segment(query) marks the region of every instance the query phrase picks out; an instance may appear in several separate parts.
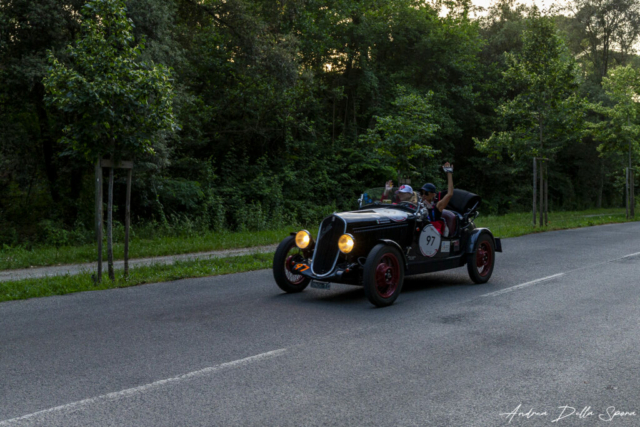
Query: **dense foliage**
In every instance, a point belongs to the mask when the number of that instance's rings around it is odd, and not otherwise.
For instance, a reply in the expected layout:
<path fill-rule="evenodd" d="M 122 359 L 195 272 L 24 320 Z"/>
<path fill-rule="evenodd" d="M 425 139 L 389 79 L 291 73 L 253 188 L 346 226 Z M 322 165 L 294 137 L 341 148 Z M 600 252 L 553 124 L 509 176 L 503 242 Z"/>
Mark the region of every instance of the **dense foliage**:
<path fill-rule="evenodd" d="M 154 120 L 172 131 L 129 139 L 156 154 L 132 149 L 123 154 L 135 160 L 132 212 L 139 222 L 188 223 L 199 229 L 258 230 L 295 222 L 312 223 L 333 210 L 353 208 L 360 189 L 397 179 L 398 171 L 417 187 L 427 180 L 444 185 L 439 163 L 454 162 L 456 186 L 480 193 L 487 202 L 484 209 L 494 214 L 528 209 L 531 196 L 531 163 L 528 156 L 548 147 L 550 204 L 551 210 L 621 205 L 623 170 L 628 162 L 612 131 L 620 128 L 620 139 L 636 138 L 640 115 L 632 114 L 623 88 L 616 90 L 616 66 L 627 66 L 635 73 L 639 64 L 632 48 L 637 41 L 638 0 L 575 0 L 568 9 L 542 12 L 507 0 L 502 0 L 475 19 L 468 1 L 426 3 L 421 0 L 103 0 L 108 5 L 127 4 L 122 11 L 132 23 L 129 42 L 114 50 L 86 51 L 84 57 L 77 55 L 86 14 L 84 0 L 14 0 L 0 4 L 0 245 L 59 238 L 82 240 L 91 235 L 93 200 L 93 169 L 91 159 L 110 135 L 91 96 L 96 86 L 87 86 L 82 101 L 65 111 L 63 79 L 44 78 L 74 72 L 88 76 L 102 66 L 115 70 L 108 81 L 142 125 Z M 160 88 L 157 107 L 173 116 L 167 121 L 135 114 L 151 107 L 134 94 L 136 82 Z M 132 136 L 128 113 L 120 108 L 111 120 Z M 119 65 L 90 60 L 91 55 L 127 59 Z M 124 190 L 122 176 L 116 184 L 116 203 L 122 205 Z M 85 116 L 81 102 L 91 105 L 93 116 Z M 638 143 L 631 144 L 638 168 Z M 47 98 L 47 80 L 53 89 L 54 98 Z"/>

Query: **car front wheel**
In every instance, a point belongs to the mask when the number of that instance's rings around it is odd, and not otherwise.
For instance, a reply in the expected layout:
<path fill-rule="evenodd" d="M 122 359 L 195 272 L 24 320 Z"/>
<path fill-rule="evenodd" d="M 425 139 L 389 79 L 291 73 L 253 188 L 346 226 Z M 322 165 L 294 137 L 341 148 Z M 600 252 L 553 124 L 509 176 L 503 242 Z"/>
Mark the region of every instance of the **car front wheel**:
<path fill-rule="evenodd" d="M 475 249 L 473 253 L 467 255 L 467 266 L 469 275 L 473 282 L 477 284 L 482 284 L 487 282 L 490 278 L 492 274 L 495 262 L 495 250 L 492 238 L 486 234 L 482 234 L 475 243 Z"/>
<path fill-rule="evenodd" d="M 363 274 L 363 282 L 365 294 L 371 303 L 378 307 L 384 307 L 392 304 L 397 298 L 401 291 L 404 278 L 404 266 L 402 256 L 398 250 L 391 246 L 383 244 L 378 244 L 370 252 L 365 263 Z"/>
<path fill-rule="evenodd" d="M 288 293 L 294 293 L 303 291 L 308 286 L 310 279 L 302 275 L 293 272 L 292 269 L 296 264 L 304 260 L 303 252 L 295 245 L 295 236 L 289 236 L 282 241 L 275 252 L 273 266 L 273 272 L 274 278 L 278 286 L 284 291 Z"/>

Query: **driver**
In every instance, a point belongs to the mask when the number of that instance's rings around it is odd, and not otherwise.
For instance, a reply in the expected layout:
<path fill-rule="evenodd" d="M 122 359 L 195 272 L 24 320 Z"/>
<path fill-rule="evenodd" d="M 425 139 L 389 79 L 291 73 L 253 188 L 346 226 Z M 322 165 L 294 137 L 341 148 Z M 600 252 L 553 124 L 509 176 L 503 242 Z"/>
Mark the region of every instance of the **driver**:
<path fill-rule="evenodd" d="M 437 193 L 435 185 L 431 183 L 428 183 L 423 186 L 420 191 L 422 201 L 426 209 L 427 218 L 431 222 L 441 235 L 444 235 L 444 233 L 446 226 L 444 222 L 441 218 L 442 212 L 446 207 L 453 196 L 454 190 L 452 177 L 453 171 L 453 166 L 448 162 L 443 165 L 443 169 L 447 175 L 448 183 L 448 192 L 442 197 L 442 192 Z"/>
<path fill-rule="evenodd" d="M 418 196 L 414 192 L 411 186 L 407 185 L 403 185 L 395 192 L 396 198 L 396 203 L 409 202 L 417 205 L 418 201 Z M 390 192 L 393 187 L 393 181 L 389 180 L 385 185 L 385 190 L 382 196 L 381 201 L 385 200 L 388 196 Z"/>

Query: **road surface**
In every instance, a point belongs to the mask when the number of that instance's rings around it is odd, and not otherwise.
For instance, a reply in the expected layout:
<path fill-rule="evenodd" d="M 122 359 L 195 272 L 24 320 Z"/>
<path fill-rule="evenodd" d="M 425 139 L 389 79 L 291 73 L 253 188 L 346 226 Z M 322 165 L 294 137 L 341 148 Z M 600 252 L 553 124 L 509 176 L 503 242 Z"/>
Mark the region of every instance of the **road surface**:
<path fill-rule="evenodd" d="M 504 240 L 490 283 L 473 286 L 464 268 L 407 279 L 402 294 L 393 306 L 377 310 L 367 301 L 361 288 L 335 284 L 330 291 L 309 289 L 300 294 L 285 295 L 276 287 L 270 270 L 12 302 L 0 303 L 0 426 L 330 426 L 550 426 L 640 426 L 640 222 L 543 233 Z"/>

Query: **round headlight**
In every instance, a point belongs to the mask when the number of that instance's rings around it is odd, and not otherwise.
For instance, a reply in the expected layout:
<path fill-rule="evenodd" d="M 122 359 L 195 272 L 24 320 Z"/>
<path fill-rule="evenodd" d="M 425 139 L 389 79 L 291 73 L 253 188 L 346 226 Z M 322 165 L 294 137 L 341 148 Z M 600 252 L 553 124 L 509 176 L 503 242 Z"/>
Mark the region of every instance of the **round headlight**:
<path fill-rule="evenodd" d="M 306 249 L 309 245 L 311 242 L 311 237 L 309 232 L 305 230 L 304 230 L 297 232 L 295 239 L 296 244 L 298 248 L 302 249 Z"/>
<path fill-rule="evenodd" d="M 355 242 L 354 237 L 349 234 L 345 234 L 340 237 L 338 244 L 339 248 L 339 250 L 345 254 L 347 254 L 351 252 L 354 246 Z"/>

